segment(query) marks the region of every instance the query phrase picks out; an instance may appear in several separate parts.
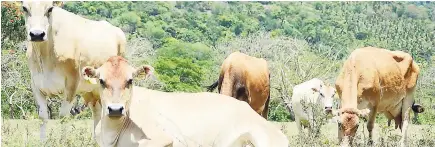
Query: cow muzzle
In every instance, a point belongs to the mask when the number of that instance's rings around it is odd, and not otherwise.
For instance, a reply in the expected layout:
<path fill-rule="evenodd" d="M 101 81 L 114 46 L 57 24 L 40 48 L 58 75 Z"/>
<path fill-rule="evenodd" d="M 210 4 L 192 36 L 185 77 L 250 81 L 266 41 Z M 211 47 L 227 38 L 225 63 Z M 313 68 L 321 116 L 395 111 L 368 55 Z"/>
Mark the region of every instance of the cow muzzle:
<path fill-rule="evenodd" d="M 29 34 L 30 38 L 31 41 L 36 42 L 40 42 L 45 40 L 45 37 L 46 33 L 44 31 L 35 29 L 36 30 L 31 30 Z"/>
<path fill-rule="evenodd" d="M 112 104 L 107 107 L 108 112 L 108 116 L 111 117 L 119 117 L 124 115 L 124 106 L 120 104 Z"/>
<path fill-rule="evenodd" d="M 324 113 L 331 114 L 332 112 L 332 107 L 325 107 L 324 111 L 326 112 Z"/>

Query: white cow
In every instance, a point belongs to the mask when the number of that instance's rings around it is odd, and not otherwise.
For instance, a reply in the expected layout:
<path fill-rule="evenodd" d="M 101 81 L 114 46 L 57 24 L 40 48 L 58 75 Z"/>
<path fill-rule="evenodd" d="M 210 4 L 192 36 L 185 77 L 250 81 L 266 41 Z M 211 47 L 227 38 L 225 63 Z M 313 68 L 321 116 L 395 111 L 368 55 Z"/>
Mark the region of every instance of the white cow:
<path fill-rule="evenodd" d="M 28 40 L 27 49 L 28 64 L 31 75 L 31 88 L 35 99 L 39 109 L 39 116 L 43 121 L 40 127 L 40 138 L 45 141 L 46 133 L 46 123 L 49 118 L 48 113 L 47 101 L 46 97 L 51 97 L 55 95 L 63 95 L 60 111 L 60 116 L 67 116 L 72 108 L 76 93 L 82 94 L 86 102 L 93 111 L 94 127 L 99 120 L 100 110 L 95 109 L 95 105 L 99 105 L 99 92 L 95 91 L 98 86 L 86 82 L 80 74 L 80 68 L 86 66 L 100 66 L 111 56 L 120 55 L 124 56 L 125 50 L 126 38 L 122 30 L 103 21 L 95 21 L 86 19 L 55 6 L 56 3 L 48 1 L 23 1 L 22 8 L 25 14 L 25 24 L 27 31 L 27 36 Z"/>
<path fill-rule="evenodd" d="M 304 100 L 306 106 L 309 106 L 309 104 L 317 104 L 321 106 L 327 114 L 332 113 L 333 109 L 333 98 L 336 92 L 335 88 L 329 85 L 325 85 L 323 81 L 317 78 L 314 78 L 310 80 L 295 86 L 294 85 L 293 92 L 291 102 L 293 110 L 294 110 L 295 118 L 299 132 L 302 133 L 302 127 L 313 127 L 313 123 L 315 115 L 314 116 L 312 107 L 308 107 L 305 111 L 302 104 Z"/>
<path fill-rule="evenodd" d="M 211 146 L 222 147 L 241 147 L 246 141 L 250 141 L 257 147 L 288 147 L 289 142 L 286 136 L 274 125 L 256 113 L 247 103 L 228 96 L 215 93 L 204 92 L 198 93 L 176 93 L 162 92 L 139 87 L 131 85 L 135 76 L 143 72 L 148 75 L 152 74 L 153 69 L 149 64 L 136 69 L 130 66 L 126 60 L 120 56 L 116 56 L 111 58 L 102 66 L 96 69 L 93 67 L 83 67 L 82 73 L 92 78 L 97 78 L 100 82 L 100 90 L 102 109 L 101 121 L 97 125 L 96 134 L 98 144 L 103 147 L 112 146 L 124 146 L 128 147 L 139 146 L 155 147 L 170 146 L 179 147 L 192 146 L 196 147 L 201 146 L 207 147 Z"/>

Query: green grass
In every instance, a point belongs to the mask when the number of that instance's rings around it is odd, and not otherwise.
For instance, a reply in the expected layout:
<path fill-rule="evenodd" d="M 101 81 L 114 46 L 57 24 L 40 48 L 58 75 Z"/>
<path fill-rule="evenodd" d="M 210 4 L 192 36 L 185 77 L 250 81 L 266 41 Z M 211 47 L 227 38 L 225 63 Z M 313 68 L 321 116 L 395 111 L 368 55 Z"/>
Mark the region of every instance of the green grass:
<path fill-rule="evenodd" d="M 92 137 L 92 131 L 93 121 L 89 120 L 72 120 L 68 121 L 63 124 L 60 123 L 60 120 L 50 120 L 47 125 L 47 139 L 46 143 L 41 143 L 39 137 L 39 129 L 41 121 L 37 119 L 31 120 L 18 120 L 2 119 L 2 141 L 1 146 L 16 147 L 16 146 L 37 147 L 41 146 L 62 147 L 79 147 L 98 146 Z"/>
<path fill-rule="evenodd" d="M 2 119 L 2 141 L 1 146 L 26 146 L 30 147 L 41 146 L 53 146 L 57 147 L 66 146 L 71 147 L 75 146 L 79 147 L 88 146 L 98 146 L 92 138 L 92 120 L 71 120 L 61 124 L 59 120 L 49 120 L 47 127 L 47 141 L 45 144 L 39 142 L 39 125 L 41 121 L 37 120 L 18 120 Z M 337 142 L 337 125 L 332 123 L 322 126 L 320 138 L 308 137 L 299 137 L 296 125 L 294 122 L 272 122 L 282 129 L 285 134 L 289 137 L 290 145 L 295 146 L 338 146 Z M 410 125 L 408 134 L 409 138 L 409 146 L 435 146 L 435 126 L 425 125 Z M 394 130 L 393 126 L 387 128 L 386 125 L 379 124 L 375 124 L 374 135 L 375 146 L 397 146 L 398 141 L 400 138 L 400 133 L 399 129 Z M 364 134 L 367 139 L 368 133 L 365 128 L 365 124 L 361 124 L 358 131 L 358 135 L 360 138 L 356 140 L 359 146 L 364 146 Z"/>

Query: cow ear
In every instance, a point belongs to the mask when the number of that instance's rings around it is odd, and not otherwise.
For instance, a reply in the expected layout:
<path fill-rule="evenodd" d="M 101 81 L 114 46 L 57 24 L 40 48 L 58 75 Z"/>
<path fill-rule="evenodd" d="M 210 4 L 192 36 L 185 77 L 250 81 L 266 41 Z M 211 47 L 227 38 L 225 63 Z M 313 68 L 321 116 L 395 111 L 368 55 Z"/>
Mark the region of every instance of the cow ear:
<path fill-rule="evenodd" d="M 23 1 L 17 1 L 19 2 L 14 2 L 15 6 L 20 7 L 24 6 L 23 5 Z"/>
<path fill-rule="evenodd" d="M 89 66 L 85 66 L 87 67 L 82 68 L 81 74 L 82 72 L 82 74 L 85 78 L 86 79 L 93 78 L 97 78 L 98 76 L 97 71 L 96 73 L 96 68 Z"/>
<path fill-rule="evenodd" d="M 62 7 L 63 7 L 64 3 L 64 1 L 53 1 L 53 6 Z"/>
<path fill-rule="evenodd" d="M 322 86 L 322 84 L 319 85 L 311 88 L 314 92 L 319 92 Z"/>
<path fill-rule="evenodd" d="M 152 66 L 148 65 L 144 65 L 136 69 L 133 75 L 135 77 L 143 73 L 145 73 L 146 77 L 148 77 L 152 75 L 153 75 L 154 71 L 154 68 Z"/>

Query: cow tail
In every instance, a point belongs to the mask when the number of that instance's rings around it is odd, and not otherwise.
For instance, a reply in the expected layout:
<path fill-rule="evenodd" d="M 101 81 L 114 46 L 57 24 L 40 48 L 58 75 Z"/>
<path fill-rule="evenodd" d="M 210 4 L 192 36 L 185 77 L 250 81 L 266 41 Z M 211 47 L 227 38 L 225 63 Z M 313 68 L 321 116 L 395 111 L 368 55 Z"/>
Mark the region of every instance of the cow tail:
<path fill-rule="evenodd" d="M 119 29 L 117 36 L 119 37 L 118 40 L 119 38 L 118 42 L 119 40 L 118 47 L 118 53 L 117 51 L 118 56 L 120 56 L 125 57 L 126 45 L 127 44 L 126 37 L 124 33 L 121 29 L 117 28 Z"/>
<path fill-rule="evenodd" d="M 424 107 L 419 104 L 416 104 L 414 99 L 412 106 L 412 109 L 414 113 L 420 113 L 424 112 Z"/>
<path fill-rule="evenodd" d="M 218 85 L 218 79 L 217 81 L 213 83 L 213 84 L 209 86 L 204 86 L 206 87 L 208 92 L 212 92 Z"/>
<path fill-rule="evenodd" d="M 269 91 L 267 99 L 265 103 L 265 106 L 263 112 L 263 117 L 267 120 L 268 113 L 269 109 L 270 97 L 270 88 L 271 90 L 270 85 L 271 85 L 270 82 L 271 84 L 270 77 L 270 72 L 269 75 Z"/>

